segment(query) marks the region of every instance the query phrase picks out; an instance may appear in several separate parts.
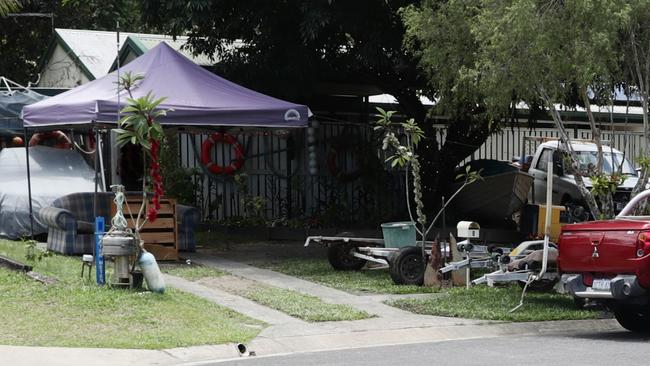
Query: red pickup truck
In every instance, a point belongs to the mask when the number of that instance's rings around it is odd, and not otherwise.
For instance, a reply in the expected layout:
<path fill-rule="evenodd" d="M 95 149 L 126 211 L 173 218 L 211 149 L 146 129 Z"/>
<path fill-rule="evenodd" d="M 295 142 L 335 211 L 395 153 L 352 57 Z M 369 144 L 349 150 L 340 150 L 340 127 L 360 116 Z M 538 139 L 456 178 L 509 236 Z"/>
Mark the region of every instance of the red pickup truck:
<path fill-rule="evenodd" d="M 633 214 L 637 207 L 641 207 L 650 197 L 650 190 L 639 194 L 631 200 L 615 219 L 572 224 L 563 226 L 558 242 L 559 251 L 558 264 L 565 290 L 577 300 L 599 302 L 614 312 L 616 318 L 623 327 L 633 332 L 650 332 L 650 216 L 637 216 Z"/>

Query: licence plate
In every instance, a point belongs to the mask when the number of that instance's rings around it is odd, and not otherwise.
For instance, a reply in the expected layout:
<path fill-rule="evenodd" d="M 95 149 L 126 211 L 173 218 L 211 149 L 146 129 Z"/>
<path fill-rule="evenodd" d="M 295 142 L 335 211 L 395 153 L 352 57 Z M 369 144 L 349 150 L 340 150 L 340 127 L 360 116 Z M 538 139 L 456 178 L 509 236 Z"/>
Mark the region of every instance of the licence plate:
<path fill-rule="evenodd" d="M 609 291 L 610 289 L 610 279 L 594 279 L 592 284 L 592 288 L 595 290 L 600 290 Z"/>

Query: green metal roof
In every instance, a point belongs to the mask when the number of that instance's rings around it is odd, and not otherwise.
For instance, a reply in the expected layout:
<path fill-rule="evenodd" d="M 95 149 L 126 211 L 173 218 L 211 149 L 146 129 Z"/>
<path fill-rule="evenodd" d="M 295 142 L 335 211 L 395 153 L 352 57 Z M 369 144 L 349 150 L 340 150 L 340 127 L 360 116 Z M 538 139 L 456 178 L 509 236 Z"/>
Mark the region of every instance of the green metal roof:
<path fill-rule="evenodd" d="M 133 53 L 136 57 L 141 55 L 161 42 L 164 42 L 172 48 L 185 56 L 197 64 L 203 66 L 210 66 L 216 62 L 211 60 L 207 55 L 200 55 L 194 56 L 190 50 L 184 47 L 183 47 L 187 41 L 187 37 L 179 36 L 175 40 L 170 36 L 147 34 L 130 34 L 125 41 L 120 51 L 120 64 L 123 65 L 129 53 Z M 117 68 L 116 60 L 114 60 L 108 72 L 111 72 Z"/>
<path fill-rule="evenodd" d="M 206 55 L 202 54 L 194 56 L 192 52 L 184 46 L 187 41 L 187 37 L 177 37 L 175 41 L 170 36 L 152 35 L 144 35 L 140 34 L 129 37 L 129 38 L 133 38 L 138 41 L 141 46 L 145 48 L 144 52 L 154 47 L 163 41 L 172 48 L 187 57 L 198 65 L 205 66 L 210 66 L 215 63 Z"/>
<path fill-rule="evenodd" d="M 103 76 L 110 72 L 115 64 L 118 46 L 116 32 L 57 28 L 44 56 L 41 61 L 41 69 L 45 66 L 58 44 L 61 46 L 76 63 L 90 81 Z M 138 56 L 159 43 L 164 41 L 174 49 L 177 50 L 196 63 L 203 66 L 214 64 L 207 56 L 193 56 L 190 51 L 182 48 L 188 37 L 177 37 L 175 41 L 171 36 L 139 33 L 120 32 L 120 55 L 126 55 L 126 51 L 131 50 Z M 128 49 L 124 48 L 128 43 Z"/>

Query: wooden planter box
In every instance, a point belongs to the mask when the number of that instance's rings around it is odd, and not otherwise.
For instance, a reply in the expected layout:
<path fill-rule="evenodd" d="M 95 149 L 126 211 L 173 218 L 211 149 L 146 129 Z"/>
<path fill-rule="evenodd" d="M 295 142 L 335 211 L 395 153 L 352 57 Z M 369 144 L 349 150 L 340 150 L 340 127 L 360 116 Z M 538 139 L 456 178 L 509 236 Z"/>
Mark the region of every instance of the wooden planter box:
<path fill-rule="evenodd" d="M 177 234 L 177 226 L 175 200 L 170 198 L 161 198 L 157 219 L 153 222 L 147 222 L 140 232 L 141 239 L 144 240 L 144 247 L 147 251 L 152 253 L 157 260 L 162 261 L 174 261 L 178 260 Z M 126 199 L 135 218 L 142 202 L 142 195 L 127 195 Z M 134 221 L 129 218 L 128 212 L 125 207 L 124 213 L 130 228 L 134 229 Z M 152 204 L 150 200 L 146 203 L 145 214 Z M 115 205 L 114 204 L 112 210 L 112 216 L 115 212 Z"/>

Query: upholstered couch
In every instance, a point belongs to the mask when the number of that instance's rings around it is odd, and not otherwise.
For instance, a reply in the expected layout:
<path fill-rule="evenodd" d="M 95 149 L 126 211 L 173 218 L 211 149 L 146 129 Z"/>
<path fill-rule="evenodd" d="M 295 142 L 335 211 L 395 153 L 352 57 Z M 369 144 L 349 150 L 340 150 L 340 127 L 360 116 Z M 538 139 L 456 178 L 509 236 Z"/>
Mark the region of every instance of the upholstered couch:
<path fill-rule="evenodd" d="M 38 212 L 39 219 L 48 226 L 47 248 L 52 251 L 68 255 L 92 254 L 94 246 L 94 192 L 75 193 L 60 197 L 53 202 L 52 206 L 43 208 Z M 194 229 L 200 218 L 198 209 L 188 206 L 176 204 L 176 209 L 178 249 L 184 251 L 195 251 L 196 246 L 194 233 Z M 114 194 L 110 192 L 99 192 L 97 198 L 97 216 L 104 216 L 107 231 L 110 226 L 111 207 L 113 203 Z"/>

